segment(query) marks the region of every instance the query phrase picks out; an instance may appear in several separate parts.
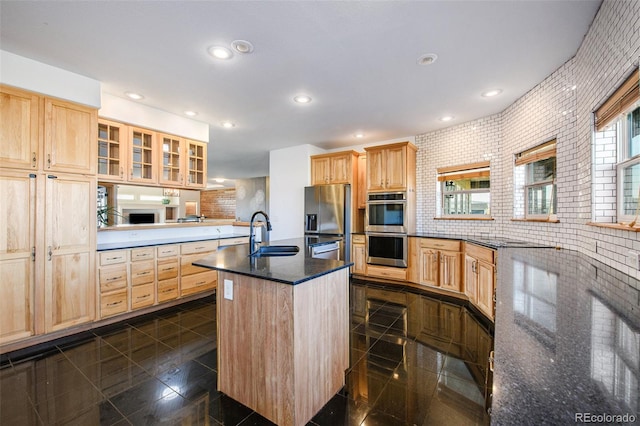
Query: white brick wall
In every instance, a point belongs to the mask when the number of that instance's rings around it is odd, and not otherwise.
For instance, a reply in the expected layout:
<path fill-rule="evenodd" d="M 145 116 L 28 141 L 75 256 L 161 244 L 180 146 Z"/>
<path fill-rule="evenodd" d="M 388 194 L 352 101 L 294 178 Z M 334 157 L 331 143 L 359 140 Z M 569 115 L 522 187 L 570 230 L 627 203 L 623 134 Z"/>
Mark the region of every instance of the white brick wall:
<path fill-rule="evenodd" d="M 599 152 L 593 152 L 593 112 L 617 87 L 638 63 L 640 56 L 640 2 L 636 0 L 605 0 L 576 55 L 534 88 L 501 113 L 445 129 L 416 136 L 418 151 L 417 174 L 419 192 L 417 196 L 418 217 L 417 232 L 442 232 L 458 235 L 482 235 L 489 234 L 546 243 L 582 252 L 639 279 L 640 272 L 630 268 L 625 257 L 630 249 L 640 251 L 639 233 L 586 225 L 589 221 L 614 222 L 615 212 L 615 167 L 600 160 Z M 557 138 L 557 171 L 558 223 L 546 223 L 513 221 L 514 209 L 522 209 L 519 197 L 514 202 L 514 155 L 553 138 Z M 494 221 L 436 220 L 436 168 L 487 160 L 491 160 L 491 209 Z M 615 142 L 599 144 L 601 150 L 615 150 Z M 598 208 L 591 206 L 597 200 Z"/>

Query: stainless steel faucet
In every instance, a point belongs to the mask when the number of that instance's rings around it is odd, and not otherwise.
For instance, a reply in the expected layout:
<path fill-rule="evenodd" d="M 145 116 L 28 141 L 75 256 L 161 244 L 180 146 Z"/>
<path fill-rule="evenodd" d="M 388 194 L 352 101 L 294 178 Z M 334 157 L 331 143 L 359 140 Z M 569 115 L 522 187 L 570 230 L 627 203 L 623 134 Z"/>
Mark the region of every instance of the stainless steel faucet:
<path fill-rule="evenodd" d="M 254 233 L 254 221 L 257 215 L 261 214 L 265 218 L 266 222 L 266 227 L 267 231 L 271 231 L 272 227 L 268 215 L 263 211 L 256 211 L 252 216 L 250 222 L 250 236 L 249 240 L 250 250 L 250 254 L 254 254 L 258 249 L 256 245 Z"/>

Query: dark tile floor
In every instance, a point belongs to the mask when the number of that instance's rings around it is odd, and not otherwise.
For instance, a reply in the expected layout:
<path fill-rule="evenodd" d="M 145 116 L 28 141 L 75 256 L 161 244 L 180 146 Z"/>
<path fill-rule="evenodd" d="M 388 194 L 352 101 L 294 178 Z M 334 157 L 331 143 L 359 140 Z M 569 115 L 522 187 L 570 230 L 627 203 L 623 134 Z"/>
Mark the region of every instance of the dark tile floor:
<path fill-rule="evenodd" d="M 216 305 L 210 297 L 84 334 L 78 341 L 59 342 L 28 358 L 17 358 L 17 353 L 4 355 L 0 371 L 0 425 L 219 425 L 267 425 L 271 423 L 255 412 L 217 391 L 216 354 Z M 485 400 L 491 386 L 484 355 L 491 340 L 483 345 L 484 327 L 478 325 L 465 307 L 395 287 L 353 282 L 351 290 L 351 366 L 346 375 L 346 386 L 311 420 L 310 425 L 468 425 L 489 423 Z"/>

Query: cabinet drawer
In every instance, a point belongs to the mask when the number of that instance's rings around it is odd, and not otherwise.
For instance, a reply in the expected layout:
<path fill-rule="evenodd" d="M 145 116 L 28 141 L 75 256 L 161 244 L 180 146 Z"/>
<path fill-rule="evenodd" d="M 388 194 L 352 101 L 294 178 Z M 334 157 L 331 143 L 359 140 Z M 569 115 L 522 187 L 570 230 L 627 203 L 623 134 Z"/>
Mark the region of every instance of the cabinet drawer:
<path fill-rule="evenodd" d="M 371 265 L 367 265 L 367 275 L 370 276 L 386 278 L 405 281 L 407 277 L 406 269 L 402 268 L 398 268 L 381 266 Z"/>
<path fill-rule="evenodd" d="M 365 242 L 365 235 L 352 235 L 352 243 L 359 244 L 364 244 Z"/>
<path fill-rule="evenodd" d="M 249 243 L 249 237 L 247 236 L 245 237 L 240 237 L 224 239 L 219 241 L 219 247 L 226 246 L 237 245 Z"/>
<path fill-rule="evenodd" d="M 157 247 L 157 257 L 160 258 L 176 256 L 178 255 L 180 251 L 179 249 L 179 245 L 168 245 L 164 246 L 161 246 Z"/>
<path fill-rule="evenodd" d="M 132 288 L 131 305 L 131 309 L 138 309 L 144 307 L 153 305 L 155 301 L 154 283 L 147 284 L 138 286 Z"/>
<path fill-rule="evenodd" d="M 102 319 L 103 318 L 126 312 L 128 308 L 127 303 L 128 296 L 128 292 L 126 290 L 113 293 L 103 294 L 101 296 L 101 304 L 100 309 Z"/>
<path fill-rule="evenodd" d="M 127 262 L 128 257 L 127 256 L 128 250 L 118 250 L 116 251 L 108 251 L 99 253 L 100 262 L 100 266 L 110 265 L 115 264 L 123 263 Z"/>
<path fill-rule="evenodd" d="M 143 261 L 146 260 L 155 259 L 155 247 L 144 247 L 146 248 L 131 249 L 131 262 Z"/>
<path fill-rule="evenodd" d="M 470 256 L 482 261 L 493 264 L 494 262 L 495 251 L 489 248 L 475 245 L 471 244 L 465 244 L 465 253 Z"/>
<path fill-rule="evenodd" d="M 216 288 L 217 278 L 217 271 L 210 271 L 188 276 L 181 279 L 181 294 L 182 296 Z"/>
<path fill-rule="evenodd" d="M 155 261 L 148 261 L 146 262 L 136 262 L 131 264 L 131 280 L 132 286 L 135 286 L 148 283 L 151 283 L 155 281 Z"/>
<path fill-rule="evenodd" d="M 158 282 L 157 298 L 159 303 L 162 302 L 175 299 L 178 297 L 178 278 L 170 279 Z"/>
<path fill-rule="evenodd" d="M 178 266 L 179 264 L 177 258 L 170 258 L 172 259 L 158 260 L 157 265 L 157 278 L 159 281 L 177 277 L 178 275 Z"/>
<path fill-rule="evenodd" d="M 205 240 L 207 241 L 202 241 L 190 243 L 186 243 L 181 245 L 181 254 L 185 255 L 186 254 L 192 254 L 209 252 L 217 250 L 218 244 L 218 240 Z"/>
<path fill-rule="evenodd" d="M 122 288 L 127 288 L 127 269 L 126 264 L 108 267 L 103 267 L 99 269 L 99 278 L 100 292 L 107 292 Z"/>
<path fill-rule="evenodd" d="M 461 251 L 461 241 L 457 240 L 445 240 L 441 239 L 421 238 L 420 241 L 420 247 L 428 248 L 432 248 L 440 250 L 453 251 Z"/>
<path fill-rule="evenodd" d="M 184 256 L 186 255 L 181 256 L 180 264 L 180 276 L 184 277 L 189 275 L 211 271 L 211 269 L 195 266 L 191 263 L 206 257 L 211 253 L 204 253 Z"/>

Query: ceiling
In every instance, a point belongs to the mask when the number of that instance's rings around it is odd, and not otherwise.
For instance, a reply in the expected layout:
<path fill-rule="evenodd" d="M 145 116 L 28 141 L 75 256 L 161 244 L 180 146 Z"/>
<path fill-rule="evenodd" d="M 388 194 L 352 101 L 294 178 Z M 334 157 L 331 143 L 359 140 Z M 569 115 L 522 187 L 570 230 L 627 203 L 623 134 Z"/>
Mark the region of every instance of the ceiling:
<path fill-rule="evenodd" d="M 601 0 L 407 1 L 78 1 L 0 1 L 0 49 L 99 80 L 104 92 L 123 97 L 128 90 L 144 95 L 143 104 L 182 115 L 186 109 L 199 112 L 195 119 L 210 124 L 209 177 L 243 178 L 269 175 L 268 151 L 307 143 L 329 149 L 367 144 L 420 134 L 500 112 L 545 78 L 575 54 L 600 5 Z M 251 54 L 236 54 L 229 60 L 214 59 L 206 52 L 211 45 L 229 46 L 235 40 L 249 40 L 255 48 Z M 430 65 L 418 65 L 418 57 L 434 52 L 438 59 Z M 310 104 L 295 104 L 292 97 L 302 92 L 313 97 Z M 495 87 L 503 93 L 487 99 L 480 94 Z M 236 123 L 230 130 L 220 125 L 225 119 Z M 439 119 L 447 114 L 455 117 L 447 123 Z M 362 131 L 365 136 L 359 140 L 354 134 Z"/>

